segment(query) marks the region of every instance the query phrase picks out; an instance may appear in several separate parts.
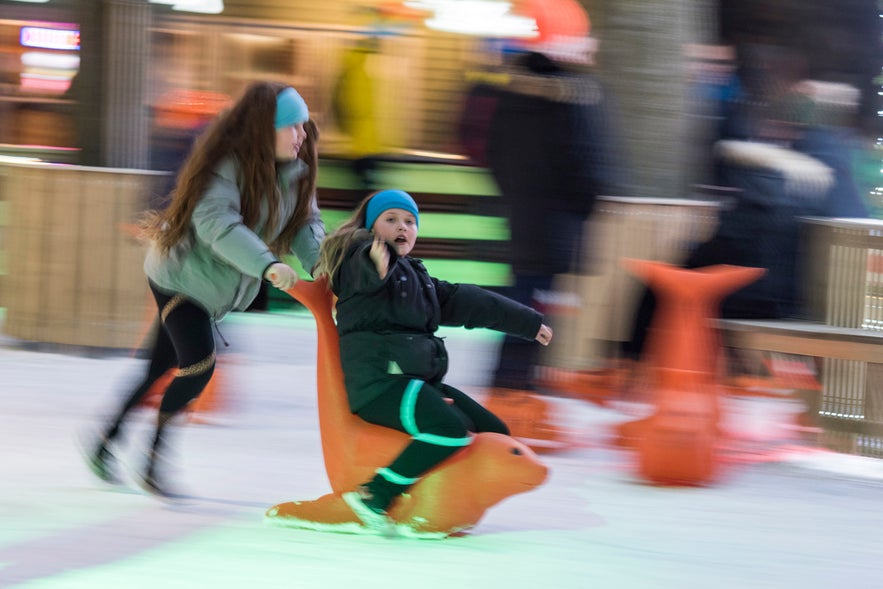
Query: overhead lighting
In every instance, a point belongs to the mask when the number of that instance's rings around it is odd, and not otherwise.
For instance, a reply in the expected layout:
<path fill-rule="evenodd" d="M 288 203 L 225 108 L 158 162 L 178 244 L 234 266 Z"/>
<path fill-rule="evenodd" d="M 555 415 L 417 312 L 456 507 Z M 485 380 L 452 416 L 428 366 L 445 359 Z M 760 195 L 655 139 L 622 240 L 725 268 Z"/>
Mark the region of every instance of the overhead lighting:
<path fill-rule="evenodd" d="M 80 57 L 75 54 L 52 53 L 48 52 L 30 51 L 22 52 L 21 61 L 24 66 L 31 68 L 45 68 L 66 70 L 77 71 L 80 64 Z"/>
<path fill-rule="evenodd" d="M 180 11 L 209 14 L 219 14 L 223 12 L 224 8 L 223 0 L 150 0 L 150 3 L 168 5 L 174 10 Z"/>
<path fill-rule="evenodd" d="M 48 3 L 49 0 L 15 0 L 13 1 L 32 3 Z"/>
<path fill-rule="evenodd" d="M 510 13 L 512 6 L 511 2 L 496 0 L 410 0 L 405 2 L 406 6 L 430 12 L 431 16 L 425 20 L 426 26 L 434 30 L 479 36 L 517 38 L 529 38 L 537 36 L 537 29 L 535 19 Z"/>

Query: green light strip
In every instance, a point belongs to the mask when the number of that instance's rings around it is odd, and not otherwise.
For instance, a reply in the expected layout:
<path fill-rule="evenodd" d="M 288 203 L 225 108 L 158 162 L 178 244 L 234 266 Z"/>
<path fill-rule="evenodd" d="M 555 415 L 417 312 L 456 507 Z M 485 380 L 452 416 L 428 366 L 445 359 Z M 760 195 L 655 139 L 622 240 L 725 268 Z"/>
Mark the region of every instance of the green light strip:
<path fill-rule="evenodd" d="M 394 187 L 416 193 L 471 195 L 480 198 L 499 196 L 497 187 L 488 171 L 482 168 L 437 164 L 381 162 L 378 166 L 377 185 L 387 187 Z M 425 238 L 506 241 L 510 239 L 508 224 L 504 218 L 465 214 L 428 212 L 421 214 L 419 236 Z M 451 282 L 468 283 L 491 287 L 502 287 L 510 284 L 510 269 L 506 264 L 467 260 L 423 259 L 432 276 Z M 359 189 L 361 185 L 349 162 L 344 160 L 322 159 L 319 166 L 319 187 L 339 189 Z M 328 231 L 332 231 L 350 217 L 353 211 L 322 209 L 322 217 Z M 306 278 L 307 273 L 300 269 L 301 275 Z"/>
<path fill-rule="evenodd" d="M 473 261 L 425 259 L 424 263 L 431 275 L 441 280 L 456 283 L 474 284 L 486 287 L 496 287 L 507 286 L 511 284 L 509 266 L 505 264 Z"/>
<path fill-rule="evenodd" d="M 490 174 L 482 168 L 436 164 L 402 163 L 380 162 L 377 171 L 377 184 L 382 187 L 393 187 L 412 192 L 418 192 L 484 196 L 494 197 L 498 195 L 497 187 Z M 320 187 L 339 189 L 360 189 L 361 184 L 348 161 L 320 159 L 318 183 Z"/>
<path fill-rule="evenodd" d="M 500 240 L 507 241 L 510 236 L 507 222 L 503 218 L 451 213 L 421 213 L 420 220 L 419 237 L 462 239 Z M 351 216 L 352 211 L 322 209 L 322 218 L 329 232 L 336 228 Z"/>

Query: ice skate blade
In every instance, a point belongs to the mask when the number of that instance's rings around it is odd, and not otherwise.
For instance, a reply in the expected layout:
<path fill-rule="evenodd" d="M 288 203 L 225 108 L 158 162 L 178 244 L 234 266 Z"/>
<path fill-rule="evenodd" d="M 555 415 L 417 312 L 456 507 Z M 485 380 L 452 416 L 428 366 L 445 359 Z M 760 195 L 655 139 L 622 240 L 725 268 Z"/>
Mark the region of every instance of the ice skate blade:
<path fill-rule="evenodd" d="M 365 527 L 383 536 L 392 537 L 396 536 L 396 528 L 392 521 L 384 514 L 378 513 L 370 509 L 362 500 L 360 494 L 356 491 L 343 493 L 342 497 L 345 503 L 362 522 Z"/>

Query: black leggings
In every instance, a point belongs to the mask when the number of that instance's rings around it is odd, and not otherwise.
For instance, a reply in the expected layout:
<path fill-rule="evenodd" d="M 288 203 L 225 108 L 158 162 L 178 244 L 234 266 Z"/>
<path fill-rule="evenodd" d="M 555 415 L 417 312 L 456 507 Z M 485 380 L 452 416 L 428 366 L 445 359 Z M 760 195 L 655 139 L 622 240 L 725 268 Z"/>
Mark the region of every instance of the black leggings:
<path fill-rule="evenodd" d="M 470 432 L 493 432 L 509 435 L 509 429 L 499 418 L 461 391 L 442 383 L 432 384 L 403 376 L 382 384 L 385 392 L 356 413 L 369 422 L 411 434 L 412 440 L 391 464 L 378 470 L 377 474 L 368 485 L 370 492 L 386 506 L 398 495 L 404 492 L 429 470 L 460 449 L 471 443 Z"/>
<path fill-rule="evenodd" d="M 540 359 L 541 350 L 536 341 L 524 339 L 516 336 L 506 335 L 499 352 L 497 367 L 494 374 L 493 387 L 521 390 L 533 390 L 534 370 Z M 550 274 L 542 276 L 534 275 L 516 275 L 514 285 L 505 293 L 512 299 L 535 309 L 539 308 L 537 293 L 551 290 L 554 276 Z"/>
<path fill-rule="evenodd" d="M 145 377 L 126 399 L 106 436 L 110 440 L 117 435 L 127 414 L 141 403 L 153 385 L 171 368 L 178 368 L 177 375 L 164 392 L 159 412 L 168 416 L 179 412 L 200 395 L 212 376 L 215 365 L 215 345 L 211 319 L 203 309 L 179 295 L 170 296 L 160 292 L 151 282 L 150 287 L 157 304 L 159 315 L 153 329 L 154 337 L 149 366 Z"/>

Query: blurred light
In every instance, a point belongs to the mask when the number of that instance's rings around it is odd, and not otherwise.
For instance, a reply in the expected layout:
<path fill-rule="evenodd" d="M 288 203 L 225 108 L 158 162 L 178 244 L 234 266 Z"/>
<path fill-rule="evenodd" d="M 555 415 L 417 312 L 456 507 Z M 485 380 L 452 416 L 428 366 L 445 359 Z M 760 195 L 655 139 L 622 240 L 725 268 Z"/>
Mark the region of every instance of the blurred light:
<path fill-rule="evenodd" d="M 405 6 L 432 12 L 433 16 L 425 20 L 426 26 L 432 29 L 469 35 L 494 36 L 513 38 L 528 38 L 537 36 L 537 27 L 534 19 L 509 13 L 512 6 L 510 2 L 491 0 L 413 0 L 405 2 Z"/>
<path fill-rule="evenodd" d="M 39 163 L 43 161 L 38 158 L 34 157 L 22 156 L 6 156 L 0 155 L 0 163 L 16 164 L 31 163 Z"/>
<path fill-rule="evenodd" d="M 14 1 L 32 3 L 46 3 L 50 0 L 12 0 Z"/>
<path fill-rule="evenodd" d="M 26 51 L 21 56 L 23 70 L 20 76 L 20 88 L 25 91 L 43 93 L 62 94 L 68 90 L 73 78 L 80 66 L 80 58 L 77 54 L 64 53 L 60 54 L 42 51 Z"/>
<path fill-rule="evenodd" d="M 47 49 L 70 50 L 79 50 L 80 46 L 80 34 L 79 30 L 71 29 L 62 29 L 41 27 L 23 26 L 20 32 L 20 45 L 27 47 L 31 47 Z"/>
<path fill-rule="evenodd" d="M 150 0 L 150 3 L 167 5 L 171 6 L 173 10 L 208 14 L 219 14 L 223 12 L 224 8 L 223 0 Z"/>
<path fill-rule="evenodd" d="M 422 150 L 408 149 L 396 149 L 395 152 L 400 154 L 418 157 L 423 157 L 435 159 L 455 161 L 465 161 L 467 158 L 461 155 L 441 152 Z"/>
<path fill-rule="evenodd" d="M 75 70 L 79 68 L 81 58 L 77 55 L 29 51 L 21 54 L 21 61 L 23 65 L 32 68 L 49 68 L 65 70 Z"/>
<path fill-rule="evenodd" d="M 22 90 L 45 93 L 62 94 L 67 91 L 71 83 L 71 76 L 56 76 L 40 74 L 23 73 L 20 77 L 20 86 Z"/>
<path fill-rule="evenodd" d="M 67 91 L 73 78 L 80 66 L 80 58 L 77 53 L 80 49 L 80 32 L 74 23 L 43 23 L 49 26 L 23 26 L 20 30 L 19 40 L 22 47 L 37 49 L 23 51 L 20 57 L 22 69 L 19 79 L 21 91 L 44 94 L 62 94 Z"/>

